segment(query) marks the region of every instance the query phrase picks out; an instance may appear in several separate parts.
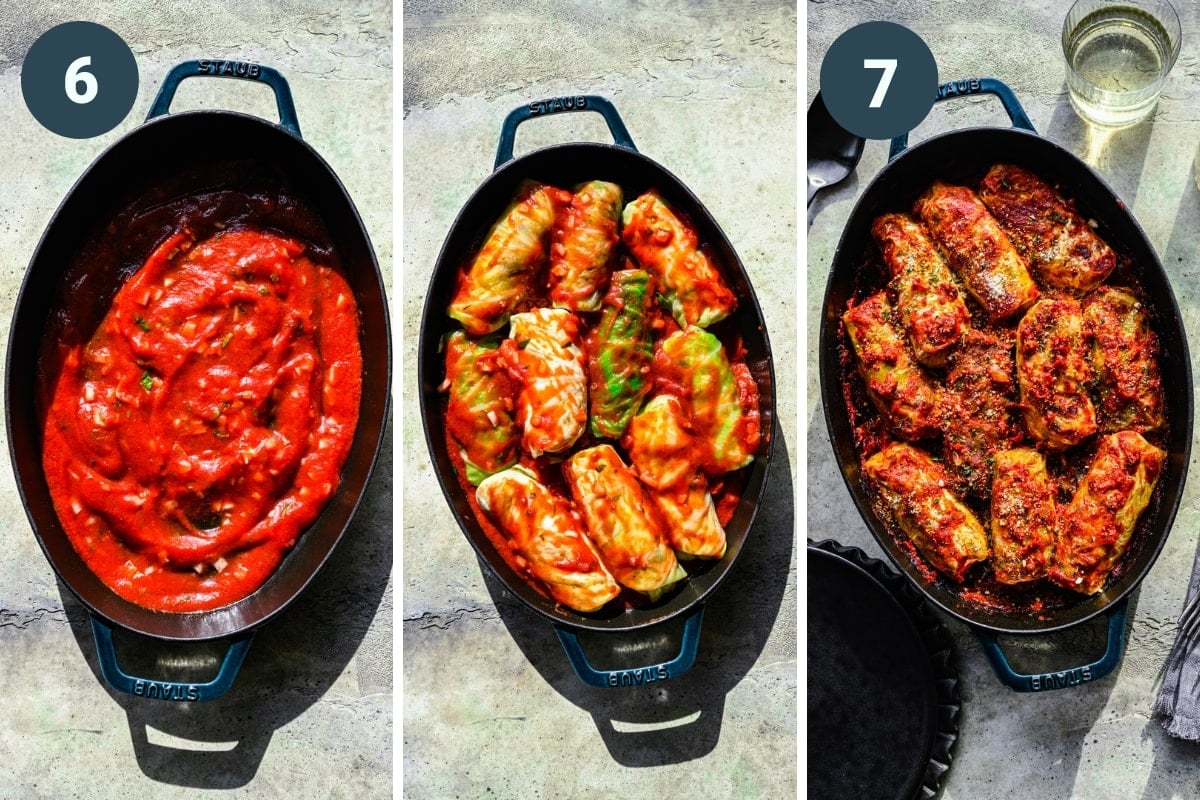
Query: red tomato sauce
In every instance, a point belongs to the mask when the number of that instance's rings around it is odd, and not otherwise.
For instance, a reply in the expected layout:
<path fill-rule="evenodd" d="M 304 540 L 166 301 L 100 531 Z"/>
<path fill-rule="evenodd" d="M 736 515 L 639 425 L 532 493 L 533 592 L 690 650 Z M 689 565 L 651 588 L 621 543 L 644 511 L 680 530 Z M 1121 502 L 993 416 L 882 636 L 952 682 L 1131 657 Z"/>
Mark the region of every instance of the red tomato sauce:
<path fill-rule="evenodd" d="M 44 417 L 43 466 L 56 511 L 70 542 L 92 571 L 117 594 L 135 604 L 160 611 L 201 611 L 233 603 L 259 588 L 331 497 L 354 436 L 361 394 L 362 366 L 356 302 L 347 282 L 301 241 L 251 225 L 230 227 L 198 241 L 188 224 L 181 224 L 122 286 L 90 339 L 68 336 L 43 352 L 43 372 L 54 376 Z"/>

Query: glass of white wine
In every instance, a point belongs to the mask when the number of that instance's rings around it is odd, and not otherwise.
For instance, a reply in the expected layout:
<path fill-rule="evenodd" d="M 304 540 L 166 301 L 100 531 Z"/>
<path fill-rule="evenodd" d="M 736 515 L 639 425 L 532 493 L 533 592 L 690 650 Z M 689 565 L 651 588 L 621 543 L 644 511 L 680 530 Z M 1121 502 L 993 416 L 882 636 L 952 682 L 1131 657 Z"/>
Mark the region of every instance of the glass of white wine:
<path fill-rule="evenodd" d="M 1063 25 L 1062 44 L 1067 66 L 1067 84 L 1070 101 L 1078 114 L 1087 122 L 1099 128 L 1114 129 L 1132 125 L 1151 115 L 1180 51 L 1181 29 L 1178 15 L 1170 3 L 1163 0 L 1077 0 L 1069 11 Z"/>

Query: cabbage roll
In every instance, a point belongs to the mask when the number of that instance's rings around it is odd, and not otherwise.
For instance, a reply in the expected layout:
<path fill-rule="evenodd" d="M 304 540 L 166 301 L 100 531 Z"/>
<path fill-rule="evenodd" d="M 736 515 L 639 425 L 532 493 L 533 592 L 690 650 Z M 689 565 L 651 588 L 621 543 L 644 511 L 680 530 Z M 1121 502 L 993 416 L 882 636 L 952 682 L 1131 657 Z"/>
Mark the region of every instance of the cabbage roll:
<path fill-rule="evenodd" d="M 650 274 L 641 269 L 619 271 L 613 274 L 599 323 L 588 342 L 590 421 L 591 432 L 598 437 L 619 438 L 651 387 L 649 375 L 653 354 L 653 344 L 648 316 L 653 301 Z"/>
<path fill-rule="evenodd" d="M 954 276 L 938 248 L 929 237 L 922 225 L 906 215 L 891 213 L 879 216 L 872 225 L 872 233 L 897 292 L 897 308 L 916 360 L 926 366 L 939 368 L 945 364 L 948 354 L 963 337 L 970 324 L 970 315 Z"/>
<path fill-rule="evenodd" d="M 1091 375 L 1084 348 L 1082 309 L 1076 300 L 1065 296 L 1039 300 L 1023 317 L 1017 328 L 1016 364 L 1023 414 L 1029 432 L 1049 450 L 1058 451 L 1077 445 L 1098 430 L 1095 409 L 1086 388 Z"/>
<path fill-rule="evenodd" d="M 519 376 L 520 387 L 517 399 L 517 418 L 522 428 L 522 447 L 534 458 L 544 453 L 560 453 L 571 447 L 583 431 L 587 420 L 587 384 L 584 353 L 580 341 L 580 322 L 572 313 L 564 309 L 538 308 L 532 311 L 512 315 L 509 338 L 502 344 L 502 352 L 512 371 Z"/>
<path fill-rule="evenodd" d="M 691 420 L 702 446 L 699 465 L 715 474 L 734 470 L 749 464 L 753 459 L 760 435 L 757 416 L 743 407 L 737 379 L 719 339 L 701 328 L 690 326 L 669 336 L 661 342 L 661 349 L 667 363 L 664 369 L 683 389 Z"/>
<path fill-rule="evenodd" d="M 970 567 L 989 558 L 990 550 L 986 532 L 974 514 L 951 490 L 949 476 L 940 464 L 923 451 L 907 443 L 893 442 L 870 457 L 863 463 L 863 471 L 876 485 L 883 502 L 895 521 L 929 563 L 941 573 L 957 583 L 962 583 Z"/>
<path fill-rule="evenodd" d="M 1006 319 L 1029 307 L 1038 298 L 1038 291 L 1026 264 L 1011 241 L 974 191 L 967 187 L 950 185 L 935 180 L 927 191 L 915 202 L 914 211 L 926 225 L 933 239 L 941 245 L 952 269 L 962 280 L 968 291 L 987 312 L 992 321 Z"/>
<path fill-rule="evenodd" d="M 1163 467 L 1166 454 L 1134 431 L 1126 430 L 1109 435 L 1101 441 L 1087 473 L 1077 488 L 1069 506 L 1060 514 L 1054 561 L 1049 573 L 1051 580 L 1064 587 L 1089 595 L 1101 591 L 1112 569 L 1126 549 L 1139 517 L 1148 505 Z"/>
<path fill-rule="evenodd" d="M 472 335 L 483 335 L 500 329 L 521 303 L 535 294 L 539 276 L 546 260 L 549 235 L 559 208 L 568 201 L 569 192 L 526 180 L 519 188 L 516 198 L 491 229 L 469 268 L 460 274 L 455 294 L 447 312 Z"/>
<path fill-rule="evenodd" d="M 618 595 L 620 588 L 601 560 L 594 546 L 587 536 L 569 500 L 545 487 L 527 468 L 516 466 L 487 477 L 477 486 L 476 495 L 477 502 L 499 525 L 508 536 L 514 549 L 524 561 L 530 575 L 544 583 L 555 601 L 580 612 L 594 612 Z"/>
<path fill-rule="evenodd" d="M 560 214 L 551 237 L 549 280 L 551 305 L 577 312 L 599 311 L 605 284 L 619 239 L 618 226 L 623 200 L 621 187 L 616 184 L 597 180 L 585 184 L 578 188 Z"/>
<path fill-rule="evenodd" d="M 845 312 L 842 317 L 846 332 L 857 357 L 858 370 L 866 385 L 868 394 L 898 436 L 910 440 L 934 437 L 939 433 L 939 392 L 909 353 L 894 310 L 885 293 L 881 291 Z"/>
<path fill-rule="evenodd" d="M 678 564 L 658 512 L 646 491 L 612 446 L 603 444 L 574 453 L 564 464 L 564 475 L 577 506 L 582 510 L 587 529 L 606 566 L 619 583 L 636 591 L 654 595 L 686 576 Z"/>
<path fill-rule="evenodd" d="M 998 164 L 991 168 L 980 184 L 979 196 L 1030 266 L 1047 285 L 1078 295 L 1086 294 L 1104 281 L 1116 266 L 1116 254 L 1092 229 L 1074 208 L 1074 204 L 1066 200 L 1047 183 L 1023 168 L 1007 164 Z"/>
<path fill-rule="evenodd" d="M 1054 484 L 1048 473 L 1043 455 L 1033 448 L 1016 448 L 996 452 L 991 507 L 992 559 L 995 576 L 999 582 L 1007 584 L 1025 583 L 1043 577 L 1052 556 L 1057 525 L 1057 507 Z"/>
<path fill-rule="evenodd" d="M 448 386 L 447 428 L 451 436 L 459 445 L 469 482 L 476 486 L 483 477 L 512 465 L 517 461 L 520 433 L 514 418 L 515 388 L 499 357 L 499 339 L 494 337 L 474 342 L 460 330 L 449 335 L 446 345 L 446 379 Z"/>
<path fill-rule="evenodd" d="M 648 487 L 662 489 L 677 486 L 688 480 L 694 468 L 694 437 L 690 430 L 680 400 L 674 395 L 663 394 L 652 397 L 640 412 L 633 417 L 622 441 L 640 481 Z"/>
<path fill-rule="evenodd" d="M 1160 429 L 1164 423 L 1163 389 L 1158 362 L 1158 344 L 1145 308 L 1135 296 L 1126 290 L 1112 287 L 1100 287 L 1084 300 L 1084 333 L 1088 346 L 1088 358 L 1095 382 L 1101 428 L 1107 433 L 1128 428 L 1143 433 Z"/>
<path fill-rule="evenodd" d="M 700 558 L 721 558 L 725 553 L 726 541 L 704 473 L 697 468 L 696 437 L 692 434 L 681 401 L 674 395 L 662 394 L 652 397 L 630 423 L 622 442 L 628 451 L 632 467 L 639 481 L 645 486 L 667 524 L 667 534 L 672 547 L 680 554 Z"/>
<path fill-rule="evenodd" d="M 723 319 L 736 309 L 736 299 L 723 280 L 717 268 L 700 247 L 697 235 L 693 227 L 678 216 L 656 192 L 651 189 L 625 206 L 622 217 L 622 239 L 642 267 L 654 274 L 676 320 L 681 327 L 694 325 L 705 328 Z"/>

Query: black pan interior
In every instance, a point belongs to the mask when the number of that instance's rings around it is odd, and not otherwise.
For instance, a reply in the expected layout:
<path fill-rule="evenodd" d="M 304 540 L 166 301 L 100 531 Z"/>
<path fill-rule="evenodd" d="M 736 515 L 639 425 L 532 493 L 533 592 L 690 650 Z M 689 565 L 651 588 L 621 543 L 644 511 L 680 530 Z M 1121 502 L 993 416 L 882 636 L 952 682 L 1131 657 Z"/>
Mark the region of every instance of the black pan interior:
<path fill-rule="evenodd" d="M 1085 163 L 1055 143 L 1019 129 L 982 128 L 951 132 L 925 141 L 891 161 L 869 186 L 854 209 L 835 252 L 824 299 L 819 345 L 822 398 L 834 452 L 850 493 L 874 536 L 905 575 L 940 607 L 964 621 L 999 632 L 1045 632 L 1073 625 L 1094 617 L 1130 593 L 1150 569 L 1165 542 L 1182 495 L 1191 448 L 1192 422 L 1192 387 L 1190 362 L 1184 327 L 1167 275 L 1141 228 L 1120 199 Z M 1168 418 L 1167 462 L 1152 503 L 1140 520 L 1129 548 L 1105 590 L 1063 607 L 1037 614 L 996 612 L 963 597 L 953 583 L 941 577 L 931 582 L 922 575 L 875 513 L 862 481 L 851 426 L 843 399 L 838 347 L 840 318 L 856 287 L 856 276 L 874 248 L 869 229 L 875 217 L 887 211 L 908 211 L 916 198 L 936 178 L 975 186 L 989 167 L 998 162 L 1014 163 L 1030 169 L 1075 201 L 1083 217 L 1097 222 L 1097 231 L 1118 253 L 1129 257 L 1152 309 L 1161 348 L 1160 361 Z"/>
<path fill-rule="evenodd" d="M 418 362 L 422 414 L 427 442 L 442 489 L 458 522 L 476 552 L 514 595 L 550 621 L 573 628 L 618 631 L 654 625 L 690 610 L 716 588 L 739 553 L 750 530 L 765 483 L 774 427 L 774 379 L 769 342 L 762 315 L 746 273 L 731 244 L 698 199 L 672 174 L 652 160 L 625 148 L 597 143 L 573 143 L 544 148 L 511 161 L 489 176 L 463 207 L 446 238 L 430 282 L 422 318 Z M 740 304 L 736 313 L 713 330 L 740 334 L 747 352 L 746 362 L 758 385 L 764 438 L 753 464 L 740 501 L 726 529 L 728 544 L 725 557 L 702 574 L 690 578 L 681 590 L 655 606 L 585 616 L 559 606 L 532 588 L 508 566 L 476 521 L 450 461 L 444 426 L 444 399 L 437 389 L 445 374 L 440 340 L 458 325 L 444 313 L 454 290 L 456 273 L 512 199 L 522 179 L 533 179 L 566 189 L 593 178 L 619 183 L 629 200 L 649 188 L 657 188 L 666 200 L 690 215 L 702 242 L 709 244 Z"/>
<path fill-rule="evenodd" d="M 336 175 L 309 145 L 275 125 L 236 112 L 187 112 L 155 119 L 118 141 L 91 165 L 59 206 L 32 259 L 16 307 L 9 339 L 6 387 L 7 429 L 18 487 L 35 533 L 54 570 L 89 609 L 116 624 L 146 635 L 173 640 L 200 640 L 228 636 L 263 623 L 293 599 L 320 568 L 343 533 L 359 503 L 378 454 L 390 398 L 390 338 L 386 296 L 372 247 L 352 202 Z M 359 303 L 364 378 L 359 424 L 337 493 L 265 585 L 240 602 L 212 611 L 178 614 L 154 612 L 123 600 L 105 587 L 78 557 L 58 522 L 41 467 L 40 424 L 36 398 L 38 354 L 49 317 L 56 312 L 64 272 L 85 242 L 134 203 L 168 202 L 177 192 L 200 192 L 282 182 L 315 213 L 310 230 L 292 231 L 307 238 L 320 228 L 335 252 Z M 114 269 L 94 282 L 100 317 L 126 274 Z"/>

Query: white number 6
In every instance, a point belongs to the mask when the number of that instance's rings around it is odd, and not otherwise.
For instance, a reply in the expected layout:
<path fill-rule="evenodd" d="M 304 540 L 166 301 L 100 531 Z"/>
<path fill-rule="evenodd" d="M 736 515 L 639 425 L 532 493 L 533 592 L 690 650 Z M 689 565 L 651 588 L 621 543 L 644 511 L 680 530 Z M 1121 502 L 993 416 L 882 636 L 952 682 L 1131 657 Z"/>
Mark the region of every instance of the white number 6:
<path fill-rule="evenodd" d="M 882 69 L 883 71 L 880 81 L 869 104 L 869 108 L 880 108 L 882 104 L 896 70 L 898 62 L 896 59 L 865 59 L 863 63 L 865 69 Z"/>
<path fill-rule="evenodd" d="M 98 92 L 98 83 L 93 73 L 82 71 L 82 67 L 91 66 L 91 56 L 85 56 L 76 59 L 69 66 L 65 75 L 65 91 L 68 98 L 76 104 L 86 104 L 94 100 Z M 78 91 L 79 84 L 83 84 L 83 92 Z"/>

